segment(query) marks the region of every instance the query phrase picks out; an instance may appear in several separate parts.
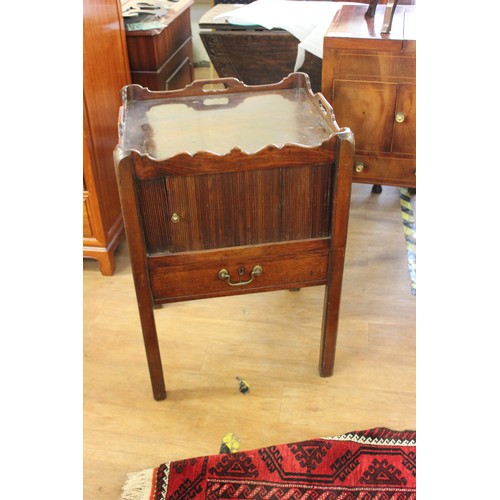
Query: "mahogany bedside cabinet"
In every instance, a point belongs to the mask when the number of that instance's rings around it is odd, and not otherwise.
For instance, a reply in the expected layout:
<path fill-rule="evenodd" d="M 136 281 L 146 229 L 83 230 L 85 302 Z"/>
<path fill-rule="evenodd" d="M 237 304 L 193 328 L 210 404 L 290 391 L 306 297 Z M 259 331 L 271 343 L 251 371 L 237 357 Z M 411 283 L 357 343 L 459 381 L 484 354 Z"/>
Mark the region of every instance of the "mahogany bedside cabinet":
<path fill-rule="evenodd" d="M 319 373 L 329 377 L 333 372 L 350 204 L 354 139 L 350 129 L 337 126 L 332 108 L 322 95 L 313 93 L 306 73 L 293 73 L 278 83 L 248 86 L 233 78 L 196 81 L 182 90 L 152 91 L 135 84 L 124 87 L 118 127 L 119 143 L 115 149 L 115 166 L 146 353 L 154 398 L 159 400 L 167 398 L 154 315 L 154 306 L 177 301 L 325 285 L 324 309 L 320 349 Z"/>
<path fill-rule="evenodd" d="M 385 184 L 410 188 L 416 188 L 416 6 L 399 3 L 395 10 L 390 33 L 383 33 L 386 5 L 378 5 L 374 17 L 366 16 L 366 5 L 346 4 L 337 13 L 324 38 L 322 93 L 333 106 L 338 122 L 348 124 L 356 138 L 353 178 L 354 182 L 375 184 L 375 188 Z"/>

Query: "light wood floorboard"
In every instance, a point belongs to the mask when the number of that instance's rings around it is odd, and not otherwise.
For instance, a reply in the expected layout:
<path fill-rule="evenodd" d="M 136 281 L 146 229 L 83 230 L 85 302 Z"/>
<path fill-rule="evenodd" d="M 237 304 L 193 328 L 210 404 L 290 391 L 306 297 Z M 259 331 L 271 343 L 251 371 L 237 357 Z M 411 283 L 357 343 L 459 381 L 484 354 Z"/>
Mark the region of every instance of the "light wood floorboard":
<path fill-rule="evenodd" d="M 101 276 L 96 261 L 83 260 L 84 304 L 84 499 L 89 500 L 117 499 L 127 473 L 156 466 L 165 461 L 218 453 L 223 436 L 230 432 L 237 434 L 243 450 L 380 426 L 399 430 L 416 428 L 415 336 L 416 316 L 416 298 L 411 292 L 398 188 L 385 186 L 381 195 L 372 194 L 370 185 L 354 184 L 352 199 L 335 372 L 332 378 L 320 378 L 317 371 L 324 287 L 309 287 L 296 292 L 282 291 L 169 304 L 155 311 L 169 399 L 158 403 L 152 398 L 126 242 L 121 242 L 116 255 L 116 273 L 110 277 Z M 239 393 L 237 376 L 249 382 L 250 393 Z"/>

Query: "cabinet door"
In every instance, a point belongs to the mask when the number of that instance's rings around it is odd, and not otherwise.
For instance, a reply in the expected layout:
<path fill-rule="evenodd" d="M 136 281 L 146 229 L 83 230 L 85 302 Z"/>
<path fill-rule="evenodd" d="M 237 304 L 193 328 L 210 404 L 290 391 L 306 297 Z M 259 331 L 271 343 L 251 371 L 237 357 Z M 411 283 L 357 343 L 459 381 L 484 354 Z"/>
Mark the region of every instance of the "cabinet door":
<path fill-rule="evenodd" d="M 398 95 L 396 103 L 393 145 L 393 152 L 399 153 L 416 155 L 416 86 L 412 84 L 399 84 Z"/>
<path fill-rule="evenodd" d="M 138 193 L 148 254 L 181 252 L 261 244 L 275 242 L 326 237 L 330 234 L 331 201 L 330 197 L 331 165 L 320 165 L 288 168 L 188 176 L 170 176 L 165 179 L 142 182 Z"/>
<path fill-rule="evenodd" d="M 398 91 L 398 84 L 394 83 L 341 80 L 335 80 L 334 85 L 334 98 L 333 107 L 336 118 L 340 126 L 347 126 L 354 132 L 356 152 L 391 152 L 394 123 L 394 114 Z"/>

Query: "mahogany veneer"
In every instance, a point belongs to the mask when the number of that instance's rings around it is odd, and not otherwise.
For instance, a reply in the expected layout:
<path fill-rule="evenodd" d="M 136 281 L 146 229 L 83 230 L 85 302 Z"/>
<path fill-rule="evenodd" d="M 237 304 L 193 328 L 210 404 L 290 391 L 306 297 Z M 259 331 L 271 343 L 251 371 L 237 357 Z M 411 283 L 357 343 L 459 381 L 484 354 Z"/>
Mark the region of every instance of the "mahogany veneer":
<path fill-rule="evenodd" d="M 163 27 L 148 30 L 132 31 L 127 30 L 126 35 L 132 83 L 139 84 L 152 90 L 170 90 L 182 88 L 193 81 L 193 54 L 190 9 L 193 4 L 193 0 L 179 0 L 179 2 L 171 4 L 167 15 L 158 20 Z"/>
<path fill-rule="evenodd" d="M 117 125 L 116 118 L 120 105 L 120 92 L 123 86 L 131 83 L 120 2 L 116 0 L 101 0 L 96 3 L 89 0 L 84 0 L 83 9 L 83 198 L 83 256 L 95 259 L 99 262 L 101 272 L 105 275 L 112 275 L 115 267 L 114 253 L 124 234 L 124 230 L 119 197 L 113 163 L 113 150 L 116 143 Z"/>

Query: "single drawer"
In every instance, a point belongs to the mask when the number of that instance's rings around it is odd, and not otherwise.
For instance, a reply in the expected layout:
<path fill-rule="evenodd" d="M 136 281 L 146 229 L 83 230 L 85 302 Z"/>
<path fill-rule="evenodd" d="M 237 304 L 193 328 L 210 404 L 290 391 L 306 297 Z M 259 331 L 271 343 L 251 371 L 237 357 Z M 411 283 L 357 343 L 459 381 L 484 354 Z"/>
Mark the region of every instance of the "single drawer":
<path fill-rule="evenodd" d="M 330 238 L 243 247 L 233 247 L 221 250 L 190 252 L 151 257 L 148 261 L 152 293 L 155 303 L 160 303 L 254 292 L 319 285 L 326 283 Z"/>
<path fill-rule="evenodd" d="M 401 52 L 395 53 L 385 53 L 381 52 L 349 50 L 339 51 L 334 54 L 336 71 L 336 78 L 348 80 L 382 81 L 400 83 L 415 83 L 416 79 L 416 58 L 414 53 L 406 54 Z"/>
<path fill-rule="evenodd" d="M 174 90 L 179 88 L 183 88 L 192 81 L 192 70 L 191 66 L 192 54 L 192 41 L 189 37 L 170 58 L 165 61 L 161 67 L 154 71 L 131 71 L 131 78 L 133 83 L 138 84 L 153 90 Z M 184 76 L 176 86 L 176 76 L 180 71 Z"/>
<path fill-rule="evenodd" d="M 354 159 L 353 174 L 353 182 L 381 184 L 409 187 L 416 187 L 416 160 L 414 159 L 381 156 L 355 155 Z"/>

